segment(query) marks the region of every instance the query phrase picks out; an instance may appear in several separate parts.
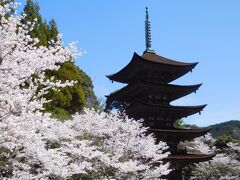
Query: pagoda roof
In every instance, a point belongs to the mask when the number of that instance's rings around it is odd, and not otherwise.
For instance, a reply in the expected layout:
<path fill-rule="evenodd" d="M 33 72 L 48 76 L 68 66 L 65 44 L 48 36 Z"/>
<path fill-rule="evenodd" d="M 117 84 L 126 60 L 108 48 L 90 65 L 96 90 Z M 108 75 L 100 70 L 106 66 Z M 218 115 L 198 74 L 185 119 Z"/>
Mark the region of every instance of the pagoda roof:
<path fill-rule="evenodd" d="M 137 119 L 149 117 L 150 116 L 154 118 L 156 122 L 157 121 L 174 121 L 178 119 L 192 115 L 196 113 L 200 113 L 207 105 L 189 106 L 178 106 L 166 105 L 152 104 L 139 101 L 134 102 L 136 103 L 130 105 L 126 110 L 126 114 L 129 116 Z M 157 118 L 162 118 L 160 119 Z"/>
<path fill-rule="evenodd" d="M 182 164 L 187 163 L 197 163 L 205 161 L 208 161 L 212 159 L 216 154 L 191 154 L 175 155 L 172 154 L 170 155 L 166 158 L 163 160 L 166 160 L 175 163 L 173 162 Z"/>
<path fill-rule="evenodd" d="M 149 53 L 147 52 L 145 53 L 141 56 L 143 60 L 146 60 L 151 62 L 156 63 L 164 64 L 174 66 L 191 66 L 197 63 L 191 63 L 181 62 L 169 59 L 162 56 L 158 55 L 154 53 Z"/>
<path fill-rule="evenodd" d="M 153 133 L 157 139 L 161 140 L 170 141 L 176 141 L 191 140 L 198 137 L 202 136 L 206 134 L 210 131 L 210 128 L 206 128 L 200 129 L 201 128 L 195 129 L 176 129 L 178 128 L 170 129 L 151 129 L 151 128 L 147 130 L 149 133 Z"/>
<path fill-rule="evenodd" d="M 165 100 L 169 103 L 172 101 L 187 95 L 199 89 L 199 88 L 202 84 L 191 85 L 185 86 L 176 85 L 159 83 L 153 83 L 145 81 L 138 80 L 137 82 L 131 83 L 124 87 L 112 93 L 108 96 L 105 96 L 111 101 L 125 101 L 129 102 L 133 101 L 137 98 L 145 96 L 148 96 L 145 98 L 149 98 L 149 96 L 160 96 L 161 98 L 165 98 Z"/>
<path fill-rule="evenodd" d="M 132 81 L 134 81 L 139 78 L 142 79 L 149 79 L 152 81 L 157 81 L 161 82 L 168 83 L 182 76 L 190 71 L 198 64 L 197 62 L 193 63 L 188 63 L 180 62 L 168 59 L 164 57 L 158 55 L 154 53 L 149 53 L 148 52 L 140 56 L 136 53 L 135 52 L 130 63 L 118 72 L 116 73 L 111 75 L 107 75 L 107 76 L 110 80 L 119 82 L 124 83 L 128 83 Z"/>

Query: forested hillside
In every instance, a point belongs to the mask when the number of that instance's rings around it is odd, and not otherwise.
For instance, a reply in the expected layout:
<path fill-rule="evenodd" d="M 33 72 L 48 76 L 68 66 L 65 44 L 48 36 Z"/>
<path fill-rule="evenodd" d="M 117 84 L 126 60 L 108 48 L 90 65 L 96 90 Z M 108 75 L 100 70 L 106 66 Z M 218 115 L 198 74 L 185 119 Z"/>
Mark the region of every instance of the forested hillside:
<path fill-rule="evenodd" d="M 217 124 L 209 126 L 211 129 L 210 133 L 211 132 L 213 137 L 217 137 L 225 134 L 228 135 L 229 135 L 233 138 L 238 139 L 240 139 L 240 121 L 238 120 L 232 120 L 230 121 L 229 121 L 222 123 Z"/>
<path fill-rule="evenodd" d="M 208 126 L 205 128 L 211 128 L 210 132 L 214 138 L 217 138 L 221 136 L 228 136 L 235 139 L 240 139 L 240 121 L 238 120 L 232 120 L 225 122 Z M 198 126 L 194 125 L 185 124 L 187 125 L 181 124 L 185 127 L 190 128 L 198 128 Z"/>

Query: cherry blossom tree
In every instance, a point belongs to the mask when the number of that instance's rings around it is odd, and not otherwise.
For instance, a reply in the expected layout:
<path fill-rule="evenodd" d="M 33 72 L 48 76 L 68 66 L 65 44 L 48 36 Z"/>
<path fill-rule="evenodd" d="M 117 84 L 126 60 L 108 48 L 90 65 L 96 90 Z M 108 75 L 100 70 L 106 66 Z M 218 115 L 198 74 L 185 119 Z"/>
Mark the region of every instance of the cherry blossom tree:
<path fill-rule="evenodd" d="M 5 179 L 60 179 L 83 178 L 83 177 L 95 179 L 116 178 L 120 179 L 133 177 L 138 178 L 158 178 L 169 173 L 168 164 L 163 162 L 162 159 L 168 156 L 166 143 L 160 142 L 155 145 L 155 140 L 152 135 L 146 135 L 147 128 L 143 127 L 140 121 L 136 121 L 114 113 L 110 114 L 97 112 L 87 109 L 81 114 L 74 115 L 72 119 L 65 122 L 60 122 L 52 118 L 50 114 L 42 112 L 43 108 L 43 104 L 47 102 L 42 96 L 50 89 L 58 89 L 62 87 L 73 85 L 75 82 L 68 81 L 64 82 L 59 81 L 53 77 L 50 80 L 45 78 L 45 70 L 57 70 L 60 64 L 79 55 L 74 44 L 70 44 L 67 48 L 63 48 L 60 35 L 57 41 L 51 41 L 52 45 L 48 47 L 41 46 L 36 48 L 37 39 L 33 39 L 28 35 L 34 25 L 29 22 L 26 26 L 21 23 L 23 17 L 16 14 L 12 14 L 8 15 L 12 9 L 16 10 L 18 4 L 3 0 L 3 2 L 0 6 L 0 122 L 0 178 Z"/>

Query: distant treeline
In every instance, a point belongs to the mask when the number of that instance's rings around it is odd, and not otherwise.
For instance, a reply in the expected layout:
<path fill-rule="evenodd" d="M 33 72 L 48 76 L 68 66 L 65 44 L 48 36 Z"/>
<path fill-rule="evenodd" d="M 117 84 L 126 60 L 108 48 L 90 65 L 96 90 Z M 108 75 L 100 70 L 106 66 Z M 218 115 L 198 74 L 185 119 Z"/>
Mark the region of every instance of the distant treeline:
<path fill-rule="evenodd" d="M 226 134 L 224 135 L 228 135 L 235 139 L 240 139 L 240 121 L 238 120 L 232 120 L 230 121 L 229 121 L 222 123 L 209 126 L 211 129 L 210 133 L 211 132 L 213 137 L 217 137 Z"/>
<path fill-rule="evenodd" d="M 225 136 L 230 136 L 231 138 L 240 140 L 240 121 L 238 120 L 231 120 L 229 121 L 217 124 L 212 125 L 205 128 L 211 128 L 210 132 L 214 138 L 217 138 L 224 135 Z M 194 125 L 187 125 L 183 125 L 190 128 L 198 128 L 198 126 Z"/>

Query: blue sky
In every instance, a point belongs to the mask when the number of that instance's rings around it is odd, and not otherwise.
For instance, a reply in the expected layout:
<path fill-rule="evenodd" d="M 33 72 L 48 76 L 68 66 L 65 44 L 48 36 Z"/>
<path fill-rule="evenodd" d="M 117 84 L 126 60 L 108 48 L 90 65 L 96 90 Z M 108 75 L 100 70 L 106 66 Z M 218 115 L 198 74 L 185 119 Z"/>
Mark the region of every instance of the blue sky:
<path fill-rule="evenodd" d="M 144 29 L 145 11 L 145 7 L 148 6 L 151 20 L 152 38 L 152 46 L 156 53 L 174 60 L 189 62 L 195 61 L 199 62 L 198 66 L 192 72 L 172 83 L 186 85 L 203 83 L 203 86 L 196 92 L 172 103 L 178 105 L 189 105 L 208 104 L 200 116 L 197 114 L 183 120 L 187 123 L 195 124 L 202 126 L 218 123 L 234 119 L 240 120 L 240 13 L 239 9 L 240 5 L 240 0 L 233 0 L 229 1 L 223 0 L 203 0 L 199 1 L 185 0 L 130 0 L 123 0 L 119 1 L 107 0 L 71 0 L 67 1 L 61 0 L 39 0 L 42 15 L 47 20 L 53 18 L 56 20 L 59 30 L 63 35 L 64 44 L 74 41 L 79 41 L 78 46 L 88 52 L 76 61 L 76 64 L 88 74 L 92 78 L 97 96 L 101 98 L 113 91 L 123 86 L 123 84 L 115 83 L 112 84 L 105 76 L 116 72 L 128 64 L 134 52 L 141 54 L 145 49 Z M 20 0 L 24 5 L 25 1 Z"/>

